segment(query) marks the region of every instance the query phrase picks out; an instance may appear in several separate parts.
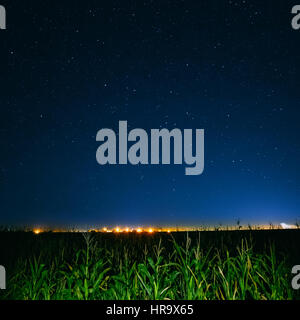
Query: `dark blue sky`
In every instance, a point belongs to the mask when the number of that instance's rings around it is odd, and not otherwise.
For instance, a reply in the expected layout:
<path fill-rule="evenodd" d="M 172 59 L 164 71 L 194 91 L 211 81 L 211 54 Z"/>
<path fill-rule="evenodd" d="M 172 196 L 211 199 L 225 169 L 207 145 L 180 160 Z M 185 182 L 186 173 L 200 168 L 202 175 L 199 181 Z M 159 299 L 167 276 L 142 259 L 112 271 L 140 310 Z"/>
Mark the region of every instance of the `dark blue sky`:
<path fill-rule="evenodd" d="M 0 162 L 0 200 L 1 224 L 103 225 L 128 224 L 178 225 L 232 223 L 239 219 L 243 223 L 294 222 L 300 218 L 300 172 L 299 168 L 300 152 L 300 79 L 300 32 L 291 29 L 291 9 L 294 4 L 287 1 L 176 1 L 85 1 L 1 1 L 7 11 L 7 30 L 0 30 L 1 87 L 0 104 L 1 109 L 0 126 L 1 153 Z M 201 176 L 185 176 L 183 166 L 100 166 L 96 161 L 96 151 L 99 145 L 95 139 L 97 131 L 105 127 L 117 130 L 119 120 L 127 120 L 131 128 L 205 128 L 205 170 Z"/>

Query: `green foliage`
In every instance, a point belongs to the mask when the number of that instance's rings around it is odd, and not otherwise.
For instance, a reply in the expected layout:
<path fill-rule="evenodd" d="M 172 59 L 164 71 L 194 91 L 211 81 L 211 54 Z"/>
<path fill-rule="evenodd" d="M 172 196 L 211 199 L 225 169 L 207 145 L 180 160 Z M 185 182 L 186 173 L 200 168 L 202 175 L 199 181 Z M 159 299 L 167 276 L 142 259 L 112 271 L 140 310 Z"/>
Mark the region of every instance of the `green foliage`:
<path fill-rule="evenodd" d="M 44 242 L 40 249 L 33 252 L 31 256 L 21 258 L 15 263 L 14 270 L 9 279 L 9 287 L 4 298 L 11 299 L 40 300 L 60 299 L 71 300 L 118 299 L 122 300 L 143 299 L 161 300 L 166 299 L 199 299 L 203 300 L 220 299 L 238 300 L 253 299 L 293 299 L 295 294 L 290 285 L 290 271 L 285 260 L 276 254 L 274 245 L 268 245 L 263 252 L 255 252 L 251 238 L 240 240 L 238 247 L 226 246 L 222 240 L 218 246 L 201 247 L 200 234 L 198 240 L 193 242 L 187 232 L 185 239 L 181 244 L 171 236 L 163 243 L 162 238 L 152 238 L 135 235 L 130 240 L 116 236 L 112 242 L 107 243 L 103 239 L 99 242 L 96 235 L 87 232 L 81 242 L 72 244 L 65 234 L 63 239 Z M 45 247 L 45 243 L 49 243 L 49 248 Z M 55 241 L 59 243 L 57 247 Z"/>

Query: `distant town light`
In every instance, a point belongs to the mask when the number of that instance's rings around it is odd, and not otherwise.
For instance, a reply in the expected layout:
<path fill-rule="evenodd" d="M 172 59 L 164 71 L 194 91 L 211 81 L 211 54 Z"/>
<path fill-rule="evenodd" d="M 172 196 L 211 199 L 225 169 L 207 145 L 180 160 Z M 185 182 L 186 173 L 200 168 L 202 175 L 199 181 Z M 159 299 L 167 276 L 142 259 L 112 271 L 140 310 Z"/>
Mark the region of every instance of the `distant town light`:
<path fill-rule="evenodd" d="M 137 233 L 141 233 L 142 231 L 142 229 L 141 228 L 137 228 L 136 232 L 137 230 Z"/>
<path fill-rule="evenodd" d="M 41 230 L 39 229 L 35 229 L 33 230 L 34 234 L 40 234 L 41 232 Z"/>

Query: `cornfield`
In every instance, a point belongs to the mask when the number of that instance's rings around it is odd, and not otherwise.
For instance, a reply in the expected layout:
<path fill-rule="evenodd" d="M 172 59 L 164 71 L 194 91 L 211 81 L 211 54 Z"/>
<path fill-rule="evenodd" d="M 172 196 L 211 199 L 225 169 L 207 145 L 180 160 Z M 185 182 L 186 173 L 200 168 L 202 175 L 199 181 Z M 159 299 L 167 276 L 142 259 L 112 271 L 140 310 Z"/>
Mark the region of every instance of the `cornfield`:
<path fill-rule="evenodd" d="M 7 290 L 2 290 L 0 299 L 41 300 L 180 300 L 184 299 L 193 300 L 245 300 L 249 299 L 270 300 L 295 299 L 299 298 L 299 293 L 291 287 L 291 268 L 297 257 L 296 238 L 300 236 L 298 230 L 292 232 L 278 231 L 236 232 L 200 232 L 146 235 L 142 234 L 116 234 L 82 233 L 47 233 L 36 235 L 29 232 L 0 232 L 2 258 L 1 264 L 6 264 L 7 274 Z"/>

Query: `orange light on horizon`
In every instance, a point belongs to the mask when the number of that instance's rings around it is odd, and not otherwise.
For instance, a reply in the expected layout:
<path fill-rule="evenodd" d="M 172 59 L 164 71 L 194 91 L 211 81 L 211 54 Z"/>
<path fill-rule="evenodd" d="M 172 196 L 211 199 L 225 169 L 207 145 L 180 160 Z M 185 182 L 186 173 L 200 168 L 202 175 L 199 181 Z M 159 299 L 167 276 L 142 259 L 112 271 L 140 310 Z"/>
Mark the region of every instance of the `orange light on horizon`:
<path fill-rule="evenodd" d="M 129 232 L 130 231 L 128 227 L 126 229 L 125 227 L 125 232 Z"/>
<path fill-rule="evenodd" d="M 102 230 L 105 232 L 109 231 L 108 230 L 105 226 Z"/>
<path fill-rule="evenodd" d="M 33 230 L 34 234 L 40 234 L 41 232 L 41 230 L 39 229 L 35 229 Z"/>
<path fill-rule="evenodd" d="M 115 232 L 120 233 L 121 231 L 119 227 L 116 227 L 115 230 Z"/>
<path fill-rule="evenodd" d="M 149 228 L 148 231 L 148 233 L 153 233 L 154 232 L 152 228 Z"/>
<path fill-rule="evenodd" d="M 136 232 L 137 230 L 137 233 L 141 233 L 142 231 L 142 229 L 141 228 L 137 228 Z"/>

